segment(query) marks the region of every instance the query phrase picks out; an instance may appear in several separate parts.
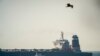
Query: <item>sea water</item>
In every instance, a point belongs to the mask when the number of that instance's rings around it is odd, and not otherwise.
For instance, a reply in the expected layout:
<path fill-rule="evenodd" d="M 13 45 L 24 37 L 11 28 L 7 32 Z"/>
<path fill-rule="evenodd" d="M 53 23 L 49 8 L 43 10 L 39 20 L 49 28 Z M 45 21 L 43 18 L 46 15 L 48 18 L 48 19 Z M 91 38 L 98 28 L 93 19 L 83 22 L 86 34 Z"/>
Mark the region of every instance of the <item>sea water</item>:
<path fill-rule="evenodd" d="M 100 51 L 95 51 L 97 52 L 92 52 L 93 54 L 93 56 L 100 56 Z"/>

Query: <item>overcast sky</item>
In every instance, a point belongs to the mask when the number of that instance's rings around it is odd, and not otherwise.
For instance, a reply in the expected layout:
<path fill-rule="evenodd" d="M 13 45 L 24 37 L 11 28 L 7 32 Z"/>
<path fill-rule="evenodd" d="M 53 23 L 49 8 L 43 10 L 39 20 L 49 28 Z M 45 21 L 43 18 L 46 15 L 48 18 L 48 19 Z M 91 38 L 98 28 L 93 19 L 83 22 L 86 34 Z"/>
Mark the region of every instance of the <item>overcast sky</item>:
<path fill-rule="evenodd" d="M 80 41 L 81 49 L 84 51 L 100 51 L 100 44 L 99 42 L 100 38 L 99 34 L 100 36 L 100 0 L 0 0 L 0 48 L 11 48 L 9 49 L 18 48 L 30 48 L 28 49 L 35 48 L 54 48 L 53 41 L 60 38 L 60 31 L 63 31 L 64 33 L 64 37 L 70 41 L 70 45 L 71 43 L 71 36 L 76 32 L 78 36 Z M 67 8 L 65 7 L 67 3 L 70 3 L 74 5 L 74 8 Z"/>

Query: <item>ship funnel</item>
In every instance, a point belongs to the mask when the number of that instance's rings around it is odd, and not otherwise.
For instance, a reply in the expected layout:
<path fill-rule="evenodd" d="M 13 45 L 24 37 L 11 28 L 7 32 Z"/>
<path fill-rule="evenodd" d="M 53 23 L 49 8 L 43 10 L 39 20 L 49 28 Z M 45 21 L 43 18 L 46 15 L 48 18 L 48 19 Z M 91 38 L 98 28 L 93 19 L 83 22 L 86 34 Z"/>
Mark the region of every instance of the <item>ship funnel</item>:
<path fill-rule="evenodd" d="M 72 38 L 73 38 L 72 43 L 72 47 L 74 52 L 81 52 L 80 47 L 79 40 L 77 35 L 73 35 Z"/>

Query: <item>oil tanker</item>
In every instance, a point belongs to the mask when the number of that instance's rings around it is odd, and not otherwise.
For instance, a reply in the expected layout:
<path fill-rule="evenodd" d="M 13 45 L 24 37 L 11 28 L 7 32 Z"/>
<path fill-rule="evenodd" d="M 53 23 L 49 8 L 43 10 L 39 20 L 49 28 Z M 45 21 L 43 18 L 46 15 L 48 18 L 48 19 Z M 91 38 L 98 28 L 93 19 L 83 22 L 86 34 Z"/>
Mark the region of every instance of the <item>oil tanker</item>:
<path fill-rule="evenodd" d="M 77 35 L 73 35 L 72 38 L 72 45 L 70 45 L 68 40 L 66 39 L 64 39 L 63 34 L 63 32 L 61 32 L 61 39 L 54 41 L 54 46 L 55 44 L 56 48 L 48 49 L 0 49 L 0 56 L 92 56 L 92 53 L 88 52 L 82 52 L 80 48 L 79 40 Z M 58 46 L 59 46 L 59 47 L 58 48 Z"/>

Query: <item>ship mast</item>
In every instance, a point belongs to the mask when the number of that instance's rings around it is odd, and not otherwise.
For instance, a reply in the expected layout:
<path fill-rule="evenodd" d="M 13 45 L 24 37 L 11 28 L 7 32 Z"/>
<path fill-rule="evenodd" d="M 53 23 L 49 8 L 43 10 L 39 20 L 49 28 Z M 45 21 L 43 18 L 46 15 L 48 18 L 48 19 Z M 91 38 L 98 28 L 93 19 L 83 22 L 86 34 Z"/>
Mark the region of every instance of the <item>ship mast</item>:
<path fill-rule="evenodd" d="M 65 33 L 61 32 L 61 38 L 60 39 L 55 41 L 54 44 L 56 46 L 61 46 L 61 49 L 64 44 L 65 43 L 64 34 Z"/>
<path fill-rule="evenodd" d="M 61 37 L 64 42 L 64 36 L 63 38 L 64 33 L 62 31 L 61 33 Z"/>

